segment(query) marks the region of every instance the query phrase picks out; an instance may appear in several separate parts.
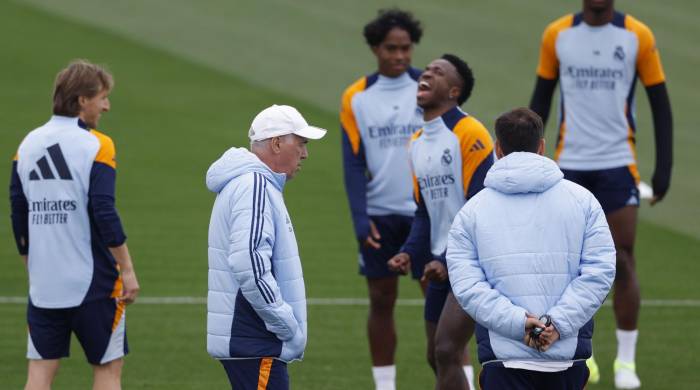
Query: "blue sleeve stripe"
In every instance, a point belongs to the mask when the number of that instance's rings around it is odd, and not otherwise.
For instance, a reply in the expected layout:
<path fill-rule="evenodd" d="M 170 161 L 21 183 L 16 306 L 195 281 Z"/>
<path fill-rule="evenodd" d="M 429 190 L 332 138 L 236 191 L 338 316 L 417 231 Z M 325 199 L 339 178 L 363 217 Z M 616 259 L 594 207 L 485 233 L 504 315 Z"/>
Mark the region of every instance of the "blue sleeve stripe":
<path fill-rule="evenodd" d="M 274 295 L 271 288 L 270 287 L 263 278 L 259 278 L 255 281 L 258 285 L 258 287 L 263 289 L 268 297 L 269 297 L 270 301 L 269 303 L 275 302 Z M 262 263 L 262 258 L 260 254 L 256 251 L 255 254 L 259 262 Z"/>
<path fill-rule="evenodd" d="M 251 226 L 249 240 L 249 253 L 254 274 L 255 283 L 260 293 L 267 304 L 274 303 L 274 296 L 267 285 L 262 279 L 264 271 L 263 263 L 261 255 L 256 251 L 261 238 L 264 218 L 264 193 L 265 189 L 263 179 L 259 173 L 254 173 L 253 203 L 252 207 Z"/>
<path fill-rule="evenodd" d="M 88 210 L 91 219 L 94 223 L 98 233 L 98 236 L 107 247 L 116 247 L 121 245 L 125 242 L 126 238 L 119 215 L 115 206 L 116 171 L 109 165 L 98 162 L 94 162 L 91 169 L 90 175 Z"/>
<path fill-rule="evenodd" d="M 358 240 L 364 240 L 369 233 L 369 220 L 367 214 L 367 184 L 368 180 L 366 175 L 367 167 L 364 148 L 362 141 L 360 139 L 360 147 L 357 155 L 352 152 L 352 148 L 346 131 L 342 130 L 342 147 L 344 178 L 344 182 L 356 236 Z"/>
<path fill-rule="evenodd" d="M 467 200 L 475 195 L 484 188 L 484 181 L 487 174 L 494 162 L 494 156 L 491 152 L 480 164 L 472 176 L 469 187 L 467 191 Z"/>
<path fill-rule="evenodd" d="M 260 193 L 260 200 L 262 203 L 262 209 L 260 213 L 260 226 L 255 244 L 255 248 L 259 247 L 262 237 L 262 233 L 264 230 L 264 216 L 266 204 L 266 192 L 267 180 L 259 173 L 255 173 L 258 179 L 262 186 Z M 266 271 L 264 262 L 261 256 L 256 249 L 256 253 L 258 257 L 261 268 L 260 276 L 259 281 L 263 287 L 267 292 L 271 298 L 272 302 L 274 302 L 274 294 L 269 286 L 262 277 Z"/>
<path fill-rule="evenodd" d="M 17 161 L 13 161 L 12 166 L 10 189 L 11 213 L 12 227 L 18 251 L 21 255 L 26 255 L 28 252 L 29 241 L 28 230 L 28 202 L 24 193 L 22 184 L 17 169 Z"/>
<path fill-rule="evenodd" d="M 430 221 L 426 206 L 422 197 L 417 202 L 417 207 L 408 237 L 400 250 L 409 254 L 412 262 L 424 264 L 425 262 L 430 260 L 431 255 L 430 250 Z"/>

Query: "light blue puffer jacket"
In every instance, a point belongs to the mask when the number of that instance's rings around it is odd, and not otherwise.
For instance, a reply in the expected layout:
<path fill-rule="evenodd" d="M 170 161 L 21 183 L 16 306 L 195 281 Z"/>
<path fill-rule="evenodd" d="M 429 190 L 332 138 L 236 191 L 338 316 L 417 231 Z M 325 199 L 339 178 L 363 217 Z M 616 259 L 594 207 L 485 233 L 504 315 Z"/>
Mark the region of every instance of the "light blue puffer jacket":
<path fill-rule="evenodd" d="M 477 323 L 476 330 L 479 358 L 482 363 L 507 360 L 568 361 L 588 358 L 591 354 L 592 318 L 607 296 L 615 276 L 616 253 L 610 231 L 600 205 L 591 193 L 579 185 L 565 179 L 554 161 L 536 154 L 519 152 L 512 153 L 496 162 L 486 176 L 484 189 L 466 203 L 456 217 L 449 234 L 447 256 L 449 278 L 455 295 L 461 306 Z M 549 314 L 562 338 L 543 354 L 523 344 L 526 312 L 537 315 Z"/>
<path fill-rule="evenodd" d="M 286 180 L 285 175 L 273 172 L 253 154 L 242 148 L 231 148 L 209 168 L 206 178 L 207 188 L 217 194 L 210 221 L 208 241 L 208 255 L 209 263 L 207 309 L 207 350 L 214 358 L 245 358 L 274 357 L 287 362 L 302 358 L 307 338 L 307 319 L 305 289 L 295 235 L 281 192 Z"/>

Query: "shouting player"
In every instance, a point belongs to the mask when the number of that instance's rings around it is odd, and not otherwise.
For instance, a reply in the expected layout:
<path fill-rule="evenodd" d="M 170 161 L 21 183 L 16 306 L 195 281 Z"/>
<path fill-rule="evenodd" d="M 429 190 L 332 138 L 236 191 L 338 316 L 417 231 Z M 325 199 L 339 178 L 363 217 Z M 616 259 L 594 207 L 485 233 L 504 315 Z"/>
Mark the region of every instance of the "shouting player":
<path fill-rule="evenodd" d="M 428 359 L 437 373 L 437 389 L 466 389 L 469 381 L 469 387 L 473 388 L 473 369 L 469 363 L 466 346 L 474 330 L 474 323 L 461 308 L 450 290 L 445 259 L 448 232 L 455 216 L 467 200 L 481 190 L 486 173 L 493 163 L 493 141 L 486 128 L 476 119 L 459 108 L 470 96 L 474 83 L 472 71 L 466 63 L 455 55 L 445 54 L 428 65 L 419 79 L 417 98 L 418 105 L 422 108 L 425 125 L 414 137 L 410 149 L 414 178 L 414 196 L 418 204 L 410 235 L 401 252 L 390 260 L 390 266 L 405 272 L 422 253 L 428 252 L 431 259 L 424 267 L 424 277 L 430 281 L 426 295 L 425 309 L 426 331 L 428 338 Z"/>

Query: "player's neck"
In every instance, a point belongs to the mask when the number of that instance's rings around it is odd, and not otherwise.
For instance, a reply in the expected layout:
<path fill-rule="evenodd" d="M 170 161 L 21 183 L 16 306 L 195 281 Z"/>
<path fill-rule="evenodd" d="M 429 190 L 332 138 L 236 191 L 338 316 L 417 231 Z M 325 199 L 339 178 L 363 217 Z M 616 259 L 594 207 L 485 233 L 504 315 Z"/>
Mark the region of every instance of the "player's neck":
<path fill-rule="evenodd" d="M 378 74 L 386 78 L 392 79 L 396 79 L 402 76 L 407 72 L 405 71 L 398 74 L 394 72 L 384 70 L 381 68 L 378 69 Z"/>
<path fill-rule="evenodd" d="M 614 8 L 610 7 L 609 9 L 598 11 L 584 8 L 583 13 L 583 21 L 587 24 L 591 26 L 601 26 L 609 23 L 613 20 L 614 14 Z"/>
<path fill-rule="evenodd" d="M 447 112 L 455 107 L 454 101 L 449 101 L 442 105 L 431 108 L 424 109 L 423 118 L 425 122 L 428 122 L 442 116 Z"/>

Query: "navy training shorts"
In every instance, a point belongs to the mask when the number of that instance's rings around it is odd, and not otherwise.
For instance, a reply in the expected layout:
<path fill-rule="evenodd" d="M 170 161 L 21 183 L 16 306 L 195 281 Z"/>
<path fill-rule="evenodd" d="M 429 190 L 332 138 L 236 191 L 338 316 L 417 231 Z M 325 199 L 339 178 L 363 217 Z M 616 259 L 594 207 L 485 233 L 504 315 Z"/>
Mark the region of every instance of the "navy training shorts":
<path fill-rule="evenodd" d="M 409 235 L 413 218 L 411 217 L 395 215 L 387 216 L 370 216 L 370 220 L 374 223 L 381 237 L 379 241 L 381 248 L 377 249 L 367 247 L 362 243 L 359 244 L 359 273 L 370 279 L 377 279 L 398 275 L 389 269 L 387 263 L 391 258 L 399 252 Z M 411 265 L 411 274 L 414 279 L 418 279 L 423 275 L 424 262 L 412 258 Z"/>
<path fill-rule="evenodd" d="M 277 359 L 269 358 L 252 358 L 250 359 L 230 359 L 220 360 L 227 374 L 233 390 L 289 390 L 289 380 L 286 363 Z"/>
<path fill-rule="evenodd" d="M 425 296 L 424 315 L 424 319 L 429 322 L 438 323 L 448 295 L 451 290 L 449 280 L 442 282 L 438 282 L 430 281 L 427 288 Z"/>
<path fill-rule="evenodd" d="M 600 203 L 605 213 L 608 214 L 627 206 L 639 206 L 640 202 L 639 192 L 637 187 L 638 175 L 634 166 L 623 166 L 623 167 L 608 169 L 587 171 L 562 169 L 565 178 L 584 187 L 590 191 Z"/>
<path fill-rule="evenodd" d="M 584 388 L 587 383 L 589 376 L 589 371 L 584 361 L 577 361 L 569 368 L 563 371 L 555 372 L 544 372 L 504 367 L 501 362 L 488 363 L 483 366 L 479 376 L 479 387 L 484 390 L 499 389 L 528 390 L 580 390 Z"/>
<path fill-rule="evenodd" d="M 120 358 L 128 353 L 128 345 L 126 336 L 125 313 L 125 303 L 118 303 L 114 298 L 107 298 L 84 303 L 77 307 L 53 309 L 39 308 L 29 302 L 27 312 L 28 330 L 29 328 L 27 358 L 34 360 L 57 359 L 69 356 L 71 332 L 75 333 L 83 349 L 89 363 L 95 365 L 101 365 Z"/>

